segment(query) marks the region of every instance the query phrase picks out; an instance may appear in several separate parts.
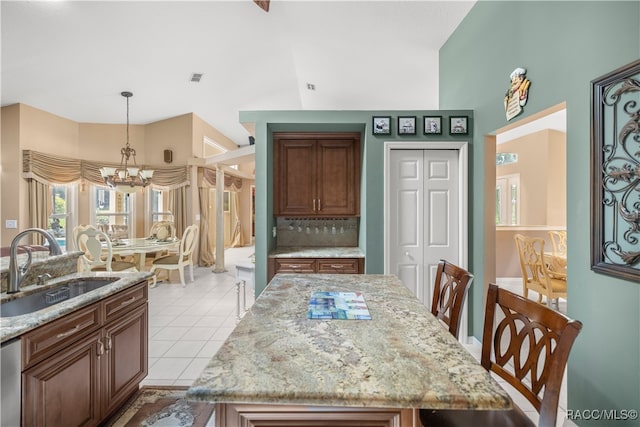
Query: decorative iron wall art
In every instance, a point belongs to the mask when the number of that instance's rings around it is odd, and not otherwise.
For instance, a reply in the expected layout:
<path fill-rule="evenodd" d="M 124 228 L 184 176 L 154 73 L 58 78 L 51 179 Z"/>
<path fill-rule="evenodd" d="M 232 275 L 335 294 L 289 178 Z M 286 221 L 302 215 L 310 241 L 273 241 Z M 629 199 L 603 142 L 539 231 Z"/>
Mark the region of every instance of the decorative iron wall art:
<path fill-rule="evenodd" d="M 591 172 L 593 185 L 591 194 L 592 212 L 592 241 L 591 266 L 593 271 L 629 280 L 640 281 L 640 60 L 632 63 L 592 81 Z"/>

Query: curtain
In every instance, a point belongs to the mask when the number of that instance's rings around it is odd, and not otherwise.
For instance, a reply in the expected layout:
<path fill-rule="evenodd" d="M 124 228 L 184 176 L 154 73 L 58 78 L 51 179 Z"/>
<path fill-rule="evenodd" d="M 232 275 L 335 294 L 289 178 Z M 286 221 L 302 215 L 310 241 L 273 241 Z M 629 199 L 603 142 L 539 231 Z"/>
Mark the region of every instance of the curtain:
<path fill-rule="evenodd" d="M 236 177 L 225 174 L 224 177 L 224 189 L 228 191 L 239 191 L 242 187 L 243 182 L 241 178 Z M 216 187 L 216 169 L 199 168 L 202 172 L 202 178 L 203 184 L 212 187 Z"/>
<path fill-rule="evenodd" d="M 50 210 L 50 188 L 48 184 L 39 182 L 33 179 L 29 179 L 28 182 L 30 227 L 40 228 L 46 230 L 48 229 L 48 222 Z M 39 234 L 31 233 L 31 244 L 43 244 L 43 237 Z"/>
<path fill-rule="evenodd" d="M 209 234 L 209 188 L 201 186 L 199 189 L 199 204 L 201 219 L 200 223 L 199 256 L 198 264 L 202 266 L 211 266 L 215 263 L 214 252 L 214 246 L 211 241 Z"/>
<path fill-rule="evenodd" d="M 244 241 L 243 237 L 241 224 L 240 219 L 240 208 L 239 193 L 236 191 L 232 191 L 230 194 L 230 211 L 231 233 L 231 238 L 230 247 L 239 247 L 244 246 Z"/>
<path fill-rule="evenodd" d="M 168 205 L 169 211 L 173 213 L 174 217 L 174 222 L 176 229 L 176 236 L 182 236 L 186 227 L 191 224 L 187 224 L 187 192 L 185 187 L 179 187 L 168 191 L 168 195 L 169 201 Z"/>
<path fill-rule="evenodd" d="M 105 185 L 99 169 L 105 166 L 118 167 L 119 163 L 100 162 L 67 158 L 38 152 L 30 150 L 23 150 L 23 176 L 48 184 L 66 184 L 84 180 L 96 185 Z M 166 166 L 157 167 L 150 165 L 141 165 L 141 167 L 154 170 L 151 187 L 160 190 L 171 190 L 190 185 L 189 180 L 189 166 L 166 167 Z"/>

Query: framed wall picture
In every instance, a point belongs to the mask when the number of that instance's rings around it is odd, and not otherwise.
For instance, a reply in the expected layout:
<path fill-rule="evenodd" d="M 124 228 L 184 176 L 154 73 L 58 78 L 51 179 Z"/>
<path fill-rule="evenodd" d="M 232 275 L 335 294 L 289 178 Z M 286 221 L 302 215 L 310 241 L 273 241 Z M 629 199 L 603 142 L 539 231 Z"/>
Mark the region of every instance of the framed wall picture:
<path fill-rule="evenodd" d="M 424 132 L 425 135 L 430 134 L 442 134 L 442 116 L 423 116 Z"/>
<path fill-rule="evenodd" d="M 640 59 L 596 79 L 591 82 L 592 105 L 591 146 L 591 215 L 592 227 L 591 268 L 594 272 L 640 283 L 640 217 L 638 209 L 640 205 L 640 171 L 638 152 L 638 134 L 640 111 Z"/>
<path fill-rule="evenodd" d="M 372 124 L 373 134 L 384 135 L 391 135 L 391 116 L 373 116 L 372 120 Z"/>
<path fill-rule="evenodd" d="M 464 135 L 468 134 L 468 118 L 465 116 L 451 116 L 450 119 L 450 128 L 449 133 L 452 135 Z"/>
<path fill-rule="evenodd" d="M 416 135 L 416 116 L 398 116 L 398 135 Z"/>

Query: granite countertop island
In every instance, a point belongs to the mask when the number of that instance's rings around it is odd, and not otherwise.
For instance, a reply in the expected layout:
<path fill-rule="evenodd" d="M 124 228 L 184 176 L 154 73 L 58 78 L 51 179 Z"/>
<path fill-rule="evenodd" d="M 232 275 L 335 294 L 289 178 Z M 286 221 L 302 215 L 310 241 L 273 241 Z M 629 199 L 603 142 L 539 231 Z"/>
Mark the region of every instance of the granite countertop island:
<path fill-rule="evenodd" d="M 400 282 L 397 277 L 385 275 L 335 275 L 277 274 L 188 391 L 186 397 L 198 400 L 247 404 L 312 405 L 346 407 L 405 408 L 507 409 L 511 407 L 510 397 L 489 374 Z M 326 320 L 306 319 L 309 300 L 313 291 L 362 292 L 372 320 Z"/>

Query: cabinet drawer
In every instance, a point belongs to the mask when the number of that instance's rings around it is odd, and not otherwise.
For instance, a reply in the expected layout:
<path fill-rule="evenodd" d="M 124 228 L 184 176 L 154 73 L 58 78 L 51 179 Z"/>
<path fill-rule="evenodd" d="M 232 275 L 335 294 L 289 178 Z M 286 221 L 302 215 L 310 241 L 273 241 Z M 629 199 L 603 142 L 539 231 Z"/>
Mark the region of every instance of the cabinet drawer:
<path fill-rule="evenodd" d="M 127 311 L 130 309 L 146 302 L 148 298 L 148 289 L 147 282 L 145 281 L 121 292 L 109 298 L 104 302 L 105 318 L 107 322 L 120 316 L 123 310 Z"/>
<path fill-rule="evenodd" d="M 275 259 L 275 273 L 315 273 L 315 259 L 298 259 L 289 258 L 285 259 Z"/>
<path fill-rule="evenodd" d="M 317 272 L 325 274 L 359 274 L 358 259 L 317 259 Z"/>
<path fill-rule="evenodd" d="M 86 334 L 100 327 L 101 323 L 100 312 L 100 304 L 95 304 L 76 311 L 57 320 L 51 322 L 23 335 L 22 340 L 22 364 L 23 370 L 59 351 Z"/>

